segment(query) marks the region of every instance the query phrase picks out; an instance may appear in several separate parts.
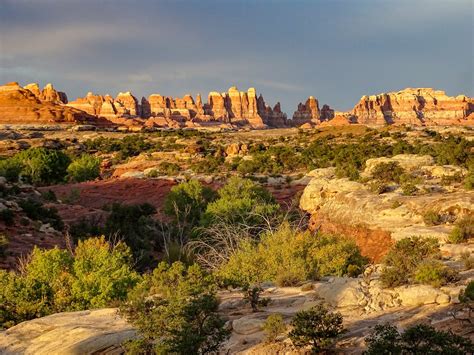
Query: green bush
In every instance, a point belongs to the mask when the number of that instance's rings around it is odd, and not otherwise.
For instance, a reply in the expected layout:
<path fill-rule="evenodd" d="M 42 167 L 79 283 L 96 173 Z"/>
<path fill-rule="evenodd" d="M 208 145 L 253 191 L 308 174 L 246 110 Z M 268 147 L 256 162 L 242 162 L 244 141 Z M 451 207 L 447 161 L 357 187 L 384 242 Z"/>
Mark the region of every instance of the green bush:
<path fill-rule="evenodd" d="M 428 259 L 428 260 L 421 262 L 417 267 L 414 273 L 414 278 L 415 282 L 423 284 L 428 284 L 434 287 L 440 287 L 450 282 L 457 280 L 457 273 L 452 269 L 446 266 L 441 262 L 437 260 Z"/>
<path fill-rule="evenodd" d="M 34 184 L 52 184 L 60 182 L 63 182 L 67 174 L 67 169 L 71 161 L 69 157 L 63 152 L 59 150 L 49 149 L 41 147 L 37 147 L 33 148 L 30 148 L 17 154 L 12 158 L 21 168 L 21 177 Z"/>
<path fill-rule="evenodd" d="M 22 209 L 29 219 L 38 220 L 46 224 L 50 224 L 50 226 L 57 230 L 61 230 L 64 228 L 64 224 L 61 218 L 58 214 L 58 210 L 53 207 L 44 207 L 42 203 L 32 198 L 21 200 L 17 203 Z"/>
<path fill-rule="evenodd" d="M 120 311 L 139 331 L 141 338 L 126 344 L 128 351 L 132 350 L 136 353 L 153 353 L 201 354 L 217 352 L 223 342 L 229 337 L 230 333 L 224 326 L 225 322 L 218 314 L 218 300 L 216 296 L 216 287 L 213 278 L 196 265 L 186 268 L 180 261 L 170 265 L 161 262 L 151 275 L 146 275 L 143 280 L 129 296 L 129 301 L 121 306 Z"/>
<path fill-rule="evenodd" d="M 466 242 L 469 238 L 474 238 L 474 216 L 466 215 L 456 221 L 455 226 L 449 236 L 448 241 L 453 244 Z"/>
<path fill-rule="evenodd" d="M 411 237 L 402 239 L 396 242 L 388 252 L 383 261 L 383 266 L 381 276 L 382 283 L 387 287 L 393 287 L 410 283 L 418 266 L 424 261 L 431 259 L 440 259 L 441 256 L 438 241 L 434 238 Z"/>
<path fill-rule="evenodd" d="M 267 342 L 275 342 L 275 341 L 279 335 L 286 331 L 286 325 L 283 320 L 282 314 L 277 313 L 269 315 L 263 325 L 263 332 L 265 333 Z"/>
<path fill-rule="evenodd" d="M 289 336 L 293 343 L 297 347 L 302 347 L 311 346 L 312 353 L 319 353 L 329 348 L 338 336 L 344 332 L 344 329 L 342 324 L 343 318 L 340 313 L 332 313 L 322 305 L 318 305 L 306 311 L 301 311 L 296 314 L 292 320 L 291 325 L 293 328 L 289 334 Z"/>
<path fill-rule="evenodd" d="M 129 205 L 114 203 L 109 207 L 110 213 L 105 224 L 104 234 L 110 238 L 119 238 L 125 242 L 130 248 L 140 267 L 148 264 L 151 250 L 152 249 L 151 242 L 156 234 L 156 224 L 151 216 L 156 213 L 156 209 L 151 204 L 147 203 L 133 205 Z"/>
<path fill-rule="evenodd" d="M 401 185 L 403 195 L 408 196 L 413 196 L 417 194 L 419 190 L 418 188 L 415 184 L 410 182 L 406 182 Z"/>
<path fill-rule="evenodd" d="M 472 254 L 468 251 L 461 253 L 461 260 L 463 263 L 464 268 L 465 270 L 469 270 L 474 268 L 474 255 L 470 255 Z"/>
<path fill-rule="evenodd" d="M 431 210 L 428 211 L 423 214 L 423 219 L 426 225 L 431 226 L 438 225 L 442 223 L 442 218 L 440 214 L 435 211 Z"/>
<path fill-rule="evenodd" d="M 18 163 L 18 161 L 12 158 L 6 158 L 8 159 L 0 160 L 0 176 L 1 176 L 5 177 L 7 181 L 12 182 L 17 182 L 21 172 L 22 168 L 21 164 Z"/>
<path fill-rule="evenodd" d="M 0 325 L 5 328 L 20 322 L 58 312 L 79 310 L 112 306 L 115 302 L 125 299 L 128 291 L 139 281 L 139 275 L 134 272 L 131 267 L 131 252 L 124 244 L 110 245 L 103 237 L 90 239 L 79 243 L 73 256 L 68 251 L 59 249 L 41 250 L 35 247 L 27 264 L 21 274 L 0 270 Z"/>
<path fill-rule="evenodd" d="M 464 187 L 468 190 L 473 190 L 474 188 L 474 169 L 470 169 L 464 180 Z"/>
<path fill-rule="evenodd" d="M 0 234 L 0 256 L 4 257 L 5 256 L 7 247 L 8 247 L 9 241 L 6 235 L 2 234 Z"/>
<path fill-rule="evenodd" d="M 372 334 L 366 338 L 367 350 L 365 354 L 369 355 L 390 354 L 396 355 L 400 354 L 468 354 L 474 352 L 474 347 L 472 343 L 469 339 L 454 334 L 450 331 L 438 331 L 431 326 L 423 324 L 412 326 L 408 328 L 401 334 L 395 326 L 388 324 L 376 325 Z"/>
<path fill-rule="evenodd" d="M 390 187 L 386 185 L 387 184 L 381 181 L 374 181 L 370 183 L 369 186 L 370 191 L 376 194 L 382 194 L 390 191 Z"/>
<path fill-rule="evenodd" d="M 291 227 L 286 221 L 276 231 L 268 231 L 262 234 L 259 242 L 246 239 L 241 243 L 239 248 L 230 257 L 227 263 L 223 265 L 219 271 L 220 277 L 236 285 L 252 285 L 267 281 L 275 281 L 282 286 L 293 286 L 307 280 L 313 280 L 325 275 L 344 275 L 350 272 L 355 273 L 354 266 L 360 272 L 367 261 L 361 254 L 354 242 L 340 237 L 321 235 L 314 235 L 307 231 L 303 232 Z"/>
<path fill-rule="evenodd" d="M 218 190 L 218 198 L 214 201 L 208 204 L 200 224 L 204 227 L 216 222 L 224 222 L 230 224 L 243 224 L 251 227 L 255 227 L 264 223 L 266 218 L 276 215 L 279 211 L 279 206 L 275 201 L 273 197 L 267 190 L 250 180 L 237 177 L 231 177 L 225 186 Z"/>
<path fill-rule="evenodd" d="M 76 159 L 68 166 L 67 170 L 69 179 L 75 182 L 82 182 L 90 180 L 94 180 L 100 176 L 100 159 L 92 155 L 84 154 Z"/>
<path fill-rule="evenodd" d="M 14 223 L 14 213 L 11 209 L 7 208 L 0 211 L 0 220 L 2 220 L 5 224 L 7 226 L 12 226 Z"/>
<path fill-rule="evenodd" d="M 204 186 L 197 180 L 189 180 L 191 181 L 181 183 L 178 185 L 172 187 L 169 193 L 166 197 L 164 205 L 164 212 L 169 216 L 173 218 L 175 222 L 181 225 L 196 226 L 199 221 L 208 204 L 215 199 L 215 193 L 211 188 Z"/>
<path fill-rule="evenodd" d="M 385 163 L 380 163 L 375 166 L 371 174 L 373 178 L 381 181 L 386 183 L 389 182 L 400 182 L 400 178 L 404 172 L 403 168 L 396 162 L 387 162 Z"/>
<path fill-rule="evenodd" d="M 164 175 L 170 176 L 174 176 L 178 174 L 179 173 L 181 169 L 180 166 L 174 163 L 166 162 L 161 162 L 158 166 L 157 171 L 158 169 L 158 172 Z"/>

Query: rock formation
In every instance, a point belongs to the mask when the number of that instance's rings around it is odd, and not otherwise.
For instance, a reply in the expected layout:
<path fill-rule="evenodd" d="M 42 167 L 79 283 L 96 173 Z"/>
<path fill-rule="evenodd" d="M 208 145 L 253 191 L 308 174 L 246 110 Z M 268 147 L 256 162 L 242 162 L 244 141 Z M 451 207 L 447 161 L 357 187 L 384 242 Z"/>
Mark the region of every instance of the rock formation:
<path fill-rule="evenodd" d="M 50 83 L 41 91 L 37 84 L 30 84 L 24 88 L 15 82 L 0 86 L 0 123 L 36 124 L 69 123 L 81 124 L 94 122 L 96 118 L 83 111 L 63 105 L 67 98 L 63 93 L 57 92 Z"/>
<path fill-rule="evenodd" d="M 466 96 L 449 97 L 442 91 L 430 89 L 406 89 L 399 92 L 368 96 L 364 96 L 351 112 L 336 112 L 327 105 L 320 106 L 317 99 L 311 95 L 304 104 L 299 104 L 290 121 L 281 110 L 279 101 L 273 108 L 266 103 L 262 95 L 258 95 L 254 88 L 250 88 L 246 91 L 240 91 L 234 86 L 224 93 L 211 91 L 205 104 L 199 94 L 194 98 L 188 94 L 180 98 L 152 94 L 148 98 L 142 97 L 140 101 L 129 91 L 120 93 L 114 98 L 109 95 L 97 95 L 90 92 L 84 97 L 69 102 L 65 93 L 56 90 L 52 84 L 47 84 L 42 90 L 36 82 L 22 87 L 15 82 L 0 87 L 0 123 L 80 123 L 85 122 L 96 125 L 113 125 L 125 126 L 125 129 L 160 128 L 198 127 L 202 126 L 266 128 L 295 126 L 305 128 L 311 128 L 317 125 L 345 125 L 353 123 L 382 125 L 387 124 L 443 125 L 474 125 L 474 99 Z"/>
<path fill-rule="evenodd" d="M 469 122 L 473 123 L 474 102 L 473 99 L 462 95 L 451 97 L 447 96 L 444 91 L 427 88 L 408 88 L 398 92 L 383 93 L 378 95 L 364 96 L 361 99 L 351 112 L 358 123 L 365 124 L 402 124 L 425 125 L 440 125 L 461 124 Z"/>
<path fill-rule="evenodd" d="M 311 96 L 307 99 L 305 104 L 299 102 L 297 109 L 293 115 L 292 124 L 295 126 L 305 126 L 310 127 L 316 125 L 318 125 L 322 122 L 331 120 L 334 116 L 334 111 L 327 105 L 323 105 L 322 109 L 319 108 L 319 103 L 317 99 Z"/>

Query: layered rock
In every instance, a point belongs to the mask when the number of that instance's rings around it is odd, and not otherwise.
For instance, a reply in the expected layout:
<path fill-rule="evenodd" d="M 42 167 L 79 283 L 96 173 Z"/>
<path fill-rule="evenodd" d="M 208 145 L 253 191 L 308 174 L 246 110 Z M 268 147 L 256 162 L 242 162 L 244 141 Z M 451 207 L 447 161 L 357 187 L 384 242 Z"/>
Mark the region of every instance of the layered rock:
<path fill-rule="evenodd" d="M 55 90 L 52 85 L 48 84 L 43 90 L 40 90 L 37 84 L 29 84 L 24 88 L 15 82 L 0 86 L 0 123 L 34 124 L 37 123 L 43 124 L 52 123 L 89 123 L 94 122 L 95 118 L 83 111 L 63 105 L 67 99 L 65 95 Z"/>
<path fill-rule="evenodd" d="M 320 124 L 322 122 L 331 120 L 334 116 L 334 111 L 327 105 L 323 105 L 322 109 L 319 108 L 319 103 L 317 99 L 311 96 L 306 100 L 305 104 L 299 103 L 296 111 L 294 112 L 292 122 L 293 126 L 312 126 Z"/>
<path fill-rule="evenodd" d="M 363 96 L 359 102 L 351 112 L 358 123 L 365 124 L 397 124 L 430 125 L 467 124 L 474 122 L 472 115 L 474 111 L 474 104 L 473 99 L 462 95 L 451 97 L 447 96 L 444 91 L 427 88 L 408 88 L 401 91 L 368 96 Z"/>

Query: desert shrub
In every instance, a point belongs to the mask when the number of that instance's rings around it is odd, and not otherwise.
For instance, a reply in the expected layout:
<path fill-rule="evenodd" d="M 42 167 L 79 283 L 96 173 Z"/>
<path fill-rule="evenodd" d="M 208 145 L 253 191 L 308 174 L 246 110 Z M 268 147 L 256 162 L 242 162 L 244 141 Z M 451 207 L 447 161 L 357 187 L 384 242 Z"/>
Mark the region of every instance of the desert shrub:
<path fill-rule="evenodd" d="M 48 190 L 41 193 L 41 197 L 46 201 L 51 202 L 57 202 L 57 198 L 55 192 L 50 189 L 48 189 Z"/>
<path fill-rule="evenodd" d="M 270 302 L 270 298 L 261 298 L 261 294 L 264 290 L 260 285 L 256 284 L 252 285 L 246 284 L 242 286 L 242 290 L 244 301 L 250 305 L 253 312 L 258 312 L 261 307 L 266 307 Z"/>
<path fill-rule="evenodd" d="M 390 191 L 390 187 L 386 185 L 387 184 L 381 181 L 374 181 L 370 183 L 369 186 L 370 191 L 376 194 L 382 194 Z"/>
<path fill-rule="evenodd" d="M 464 303 L 474 302 L 474 279 L 472 282 L 471 280 L 464 290 L 461 291 L 459 296 L 459 300 Z"/>
<path fill-rule="evenodd" d="M 180 166 L 174 163 L 166 162 L 162 162 L 158 165 L 157 170 L 158 172 L 164 175 L 170 176 L 174 176 L 178 174 L 179 173 L 181 169 Z"/>
<path fill-rule="evenodd" d="M 58 210 L 53 207 L 44 207 L 42 203 L 32 198 L 21 200 L 17 203 L 22 209 L 29 219 L 38 220 L 43 223 L 48 224 L 57 230 L 61 230 L 64 228 L 64 224 L 61 218 L 58 214 Z"/>
<path fill-rule="evenodd" d="M 87 154 L 83 154 L 69 165 L 67 169 L 69 179 L 75 182 L 81 182 L 95 179 L 100 176 L 100 159 L 92 155 Z"/>
<path fill-rule="evenodd" d="M 416 195 L 419 190 L 418 188 L 414 183 L 410 182 L 406 182 L 401 185 L 403 195 L 407 196 L 411 196 Z"/>
<path fill-rule="evenodd" d="M 387 162 L 385 163 L 380 163 L 376 165 L 373 169 L 371 174 L 373 178 L 379 180 L 383 182 L 400 182 L 400 177 L 404 172 L 403 168 L 396 162 Z"/>
<path fill-rule="evenodd" d="M 472 167 L 464 179 L 464 187 L 468 190 L 470 190 L 474 189 L 474 170 Z"/>
<path fill-rule="evenodd" d="M 334 313 L 330 312 L 328 309 L 321 305 L 318 305 L 308 310 L 297 312 L 290 324 L 293 328 L 289 334 L 289 336 L 295 346 L 300 347 L 311 346 L 312 353 L 319 353 L 329 348 L 338 336 L 344 332 L 342 315 L 338 312 Z"/>
<path fill-rule="evenodd" d="M 153 148 L 153 144 L 140 135 L 128 135 L 120 139 L 114 138 L 99 137 L 92 140 L 88 138 L 84 143 L 89 151 L 97 151 L 107 153 L 117 152 L 117 160 L 123 160 L 130 157 L 139 155 L 140 153 L 148 151 Z"/>
<path fill-rule="evenodd" d="M 34 147 L 18 153 L 12 158 L 21 168 L 21 177 L 29 182 L 36 184 L 51 184 L 64 181 L 67 174 L 67 169 L 71 161 L 69 157 L 63 152 L 59 150 L 49 149 L 41 147 Z"/>
<path fill-rule="evenodd" d="M 469 251 L 467 251 L 462 253 L 461 254 L 461 260 L 463 263 L 464 269 L 467 270 L 474 268 L 474 258 Z"/>
<path fill-rule="evenodd" d="M 0 271 L 0 324 L 4 327 L 8 327 L 22 321 L 27 320 L 57 312 L 79 310 L 109 306 L 115 302 L 124 299 L 128 291 L 139 281 L 139 275 L 132 270 L 130 263 L 130 250 L 124 244 L 110 245 L 103 237 L 90 239 L 79 243 L 73 256 L 67 251 L 56 248 L 49 250 L 41 250 L 35 247 L 28 262 L 23 266 L 22 273 Z"/>
<path fill-rule="evenodd" d="M 175 222 L 181 225 L 186 225 L 193 226 L 197 225 L 208 204 L 215 199 L 215 193 L 211 188 L 204 186 L 197 180 L 189 180 L 191 181 L 181 183 L 178 185 L 172 187 L 169 193 L 166 197 L 164 205 L 164 212 L 169 216 L 173 218 Z"/>
<path fill-rule="evenodd" d="M 204 226 L 217 222 L 223 222 L 231 224 L 243 224 L 251 226 L 258 226 L 265 222 L 265 218 L 277 214 L 279 210 L 279 206 L 275 201 L 273 197 L 267 190 L 250 180 L 237 177 L 231 177 L 227 182 L 225 186 L 218 190 L 218 198 L 214 201 L 208 204 L 200 223 Z"/>
<path fill-rule="evenodd" d="M 121 306 L 120 311 L 139 331 L 141 338 L 126 345 L 128 349 L 138 353 L 152 353 L 204 354 L 216 352 L 229 335 L 229 331 L 224 326 L 225 322 L 218 314 L 218 300 L 216 296 L 216 287 L 212 276 L 207 274 L 197 264 L 186 268 L 183 263 L 177 262 L 171 265 L 161 263 L 150 275 L 146 275 L 143 280 L 129 296 L 129 301 Z"/>
<path fill-rule="evenodd" d="M 472 353 L 474 349 L 472 342 L 468 339 L 454 334 L 450 331 L 439 331 L 431 326 L 423 324 L 415 325 L 408 328 L 401 334 L 395 326 L 388 324 L 376 325 L 372 334 L 367 337 L 365 341 L 368 346 L 367 350 L 365 354 L 370 355 L 387 354 L 391 354 L 395 355 L 400 354 L 464 354 Z"/>
<path fill-rule="evenodd" d="M 432 210 L 429 210 L 425 212 L 423 216 L 423 219 L 426 225 L 431 226 L 438 225 L 442 223 L 442 216 L 438 213 L 437 212 Z"/>
<path fill-rule="evenodd" d="M 1 176 L 5 177 L 7 181 L 12 182 L 17 182 L 21 172 L 22 168 L 21 164 L 17 163 L 19 162 L 12 158 L 6 158 L 8 159 L 0 160 L 0 176 Z"/>
<path fill-rule="evenodd" d="M 388 252 L 383 261 L 383 266 L 381 276 L 382 283 L 387 287 L 392 287 L 407 284 L 411 281 L 414 273 L 419 265 L 424 261 L 431 259 L 439 259 L 441 256 L 438 241 L 434 238 L 411 237 L 402 239 L 396 242 Z"/>
<path fill-rule="evenodd" d="M 117 237 L 125 242 L 131 249 L 134 256 L 137 260 L 140 266 L 146 265 L 149 260 L 149 254 L 151 250 L 151 242 L 155 234 L 155 222 L 151 216 L 156 213 L 156 209 L 151 204 L 145 203 L 141 204 L 129 205 L 115 203 L 109 206 L 110 214 L 106 220 L 104 232 L 107 237 L 112 238 Z"/>
<path fill-rule="evenodd" d="M 437 260 L 428 259 L 428 260 L 421 262 L 417 267 L 414 273 L 414 278 L 415 282 L 423 284 L 428 284 L 434 287 L 439 287 L 444 285 L 457 279 L 457 273 L 452 269 L 444 265 L 441 261 Z"/>
<path fill-rule="evenodd" d="M 191 168 L 194 172 L 204 174 L 209 174 L 213 173 L 218 172 L 220 167 L 224 162 L 224 158 L 222 157 L 217 157 L 210 155 L 199 161 L 191 165 Z"/>
<path fill-rule="evenodd" d="M 277 230 L 261 234 L 259 242 L 246 239 L 242 242 L 239 249 L 231 255 L 227 263 L 223 265 L 219 271 L 219 275 L 224 279 L 228 280 L 237 285 L 256 284 L 266 281 L 275 281 L 282 286 L 294 286 L 304 281 L 317 279 L 321 275 L 343 275 L 348 273 L 350 265 L 357 266 L 359 273 L 367 262 L 366 258 L 362 257 L 355 243 L 340 237 L 312 234 L 308 231 L 300 231 L 292 227 L 285 221 Z M 355 273 L 352 267 L 350 272 Z"/>
<path fill-rule="evenodd" d="M 6 252 L 7 246 L 8 248 L 9 241 L 6 235 L 4 234 L 0 234 L 0 256 L 4 257 Z"/>
<path fill-rule="evenodd" d="M 474 237 L 474 216 L 466 215 L 456 221 L 455 226 L 451 232 L 448 238 L 449 242 L 454 244 L 459 243 L 463 243 L 469 239 Z"/>
<path fill-rule="evenodd" d="M 4 225 L 10 226 L 14 224 L 14 213 L 11 209 L 7 208 L 6 208 L 0 211 L 0 220 L 1 220 L 6 224 Z"/>
<path fill-rule="evenodd" d="M 266 342 L 274 342 L 280 334 L 286 331 L 286 325 L 281 314 L 276 313 L 269 315 L 263 325 L 263 330 L 266 336 Z"/>

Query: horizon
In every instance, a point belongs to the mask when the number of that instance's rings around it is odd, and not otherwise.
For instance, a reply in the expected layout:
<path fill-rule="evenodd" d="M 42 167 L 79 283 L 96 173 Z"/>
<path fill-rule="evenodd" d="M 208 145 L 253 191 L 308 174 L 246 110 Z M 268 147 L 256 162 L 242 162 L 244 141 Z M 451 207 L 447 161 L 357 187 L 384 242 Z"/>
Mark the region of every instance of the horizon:
<path fill-rule="evenodd" d="M 401 2 L 367 0 L 357 1 L 234 1 L 222 3 L 214 1 L 179 1 L 141 2 L 140 6 L 125 0 L 97 4 L 90 1 L 4 1 L 0 5 L 0 77 L 2 82 L 18 81 L 23 86 L 32 82 L 40 83 L 41 88 L 49 81 L 72 101 L 91 92 L 115 96 L 119 92 L 131 91 L 138 99 L 157 93 L 167 96 L 182 97 L 188 93 L 195 97 L 198 92 L 204 97 L 211 91 L 222 92 L 235 85 L 242 92 L 253 86 L 271 108 L 279 101 L 284 112 L 291 116 L 299 102 L 305 102 L 310 95 L 337 111 L 347 111 L 353 108 L 362 96 L 402 90 L 411 87 L 426 87 L 445 91 L 448 96 L 474 95 L 473 65 L 472 2 L 468 0 Z"/>

